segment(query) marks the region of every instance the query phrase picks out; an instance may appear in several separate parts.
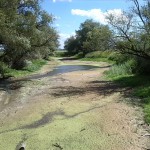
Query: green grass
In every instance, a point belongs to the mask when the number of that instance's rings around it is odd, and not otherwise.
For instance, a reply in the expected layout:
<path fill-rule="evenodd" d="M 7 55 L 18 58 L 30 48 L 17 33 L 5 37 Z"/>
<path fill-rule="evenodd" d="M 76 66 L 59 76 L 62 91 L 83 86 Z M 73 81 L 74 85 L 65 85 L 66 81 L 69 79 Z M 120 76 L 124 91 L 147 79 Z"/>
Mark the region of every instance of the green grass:
<path fill-rule="evenodd" d="M 146 104 L 144 107 L 145 121 L 150 124 L 150 104 Z M 149 100 L 150 102 L 150 97 Z"/>
<path fill-rule="evenodd" d="M 63 50 L 57 50 L 59 51 L 55 51 L 54 56 L 57 57 L 66 57 L 67 55 L 67 51 Z"/>
<path fill-rule="evenodd" d="M 123 76 L 129 76 L 133 74 L 133 70 L 135 70 L 136 66 L 136 62 L 132 59 L 129 60 L 121 64 L 117 64 L 113 65 L 111 69 L 110 70 L 106 72 L 107 76 L 111 78 Z"/>
<path fill-rule="evenodd" d="M 41 60 L 33 60 L 31 65 L 27 66 L 28 67 L 23 68 L 23 70 L 8 69 L 7 73 L 4 75 L 6 76 L 21 77 L 28 75 L 29 75 L 34 72 L 39 70 L 41 67 L 47 63 L 47 61 L 45 60 L 39 59 Z"/>
<path fill-rule="evenodd" d="M 85 58 L 108 58 L 110 54 L 114 53 L 113 52 L 109 50 L 105 50 L 107 51 L 97 51 L 91 52 L 85 55 Z"/>
<path fill-rule="evenodd" d="M 47 62 L 48 61 L 44 60 L 40 59 L 42 60 L 33 60 L 31 65 L 28 66 L 23 69 L 31 72 L 33 72 L 39 70 L 42 66 L 46 64 Z"/>
<path fill-rule="evenodd" d="M 129 86 L 135 88 L 148 85 L 150 84 L 150 77 L 148 76 L 141 76 L 135 75 L 131 74 L 133 75 L 124 75 L 118 76 L 111 78 L 111 79 L 117 83 L 119 83 L 124 86 Z"/>
<path fill-rule="evenodd" d="M 85 57 L 80 60 L 85 61 L 91 61 L 102 62 L 106 62 L 113 63 L 115 62 L 109 59 L 108 60 L 109 55 L 113 52 L 111 51 L 93 51 L 95 52 L 91 52 L 85 55 Z"/>
<path fill-rule="evenodd" d="M 114 63 L 114 61 L 112 61 L 106 58 L 82 58 L 79 60 L 84 61 L 90 61 L 101 62 L 105 62 Z"/>
<path fill-rule="evenodd" d="M 143 106 L 144 110 L 145 119 L 146 123 L 150 124 L 150 76 L 131 75 L 121 75 L 119 76 L 114 77 L 106 76 L 110 79 L 116 83 L 117 83 L 123 86 L 124 87 L 132 87 L 133 89 L 133 94 L 132 92 L 133 96 L 135 96 L 141 98 L 140 104 Z"/>

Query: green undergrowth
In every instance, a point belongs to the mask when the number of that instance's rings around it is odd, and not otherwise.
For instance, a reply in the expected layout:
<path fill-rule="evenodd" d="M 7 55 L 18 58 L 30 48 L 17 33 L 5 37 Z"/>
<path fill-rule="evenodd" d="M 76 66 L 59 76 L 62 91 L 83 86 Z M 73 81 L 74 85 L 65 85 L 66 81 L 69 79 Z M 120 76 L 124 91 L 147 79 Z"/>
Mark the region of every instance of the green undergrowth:
<path fill-rule="evenodd" d="M 57 50 L 59 51 L 55 51 L 54 54 L 55 57 L 67 57 L 68 55 L 66 51 L 64 50 Z"/>
<path fill-rule="evenodd" d="M 113 77 L 123 76 L 128 75 L 126 76 L 131 75 L 132 75 L 134 70 L 135 70 L 135 69 L 137 65 L 134 59 L 131 59 L 124 62 L 125 63 L 117 64 L 113 65 L 111 69 L 108 71 L 106 73 L 109 78 L 115 78 Z"/>
<path fill-rule="evenodd" d="M 96 51 L 88 53 L 83 57 L 85 58 L 81 58 L 81 60 L 86 61 L 95 61 L 100 62 L 100 61 L 112 63 L 112 64 L 117 63 L 121 61 L 121 62 L 126 59 L 126 57 L 122 55 L 115 51 L 111 50 L 106 50 L 104 51 Z"/>
<path fill-rule="evenodd" d="M 39 70 L 42 66 L 46 64 L 47 62 L 48 61 L 42 59 L 40 60 L 33 60 L 31 65 L 28 66 L 23 69 L 31 72 L 33 72 Z"/>
<path fill-rule="evenodd" d="M 106 75 L 109 79 L 118 84 L 122 85 L 124 87 L 132 87 L 133 89 L 133 93 L 132 91 L 133 96 L 137 97 L 141 99 L 140 101 L 140 105 L 144 108 L 144 112 L 145 118 L 146 123 L 150 124 L 150 76 L 135 75 L 131 74 L 133 75 L 124 75 L 112 76 Z"/>
<path fill-rule="evenodd" d="M 45 60 L 42 59 L 38 60 L 33 60 L 31 64 L 26 67 L 25 67 L 21 70 L 12 69 L 8 68 L 5 67 L 5 75 L 3 76 L 7 76 L 6 77 L 8 76 L 17 77 L 22 77 L 28 75 L 29 75 L 34 72 L 39 70 L 42 66 L 46 64 L 48 62 Z"/>
<path fill-rule="evenodd" d="M 114 61 L 112 61 L 106 58 L 82 58 L 79 60 L 84 61 L 90 61 L 101 62 L 105 62 L 114 63 Z"/>

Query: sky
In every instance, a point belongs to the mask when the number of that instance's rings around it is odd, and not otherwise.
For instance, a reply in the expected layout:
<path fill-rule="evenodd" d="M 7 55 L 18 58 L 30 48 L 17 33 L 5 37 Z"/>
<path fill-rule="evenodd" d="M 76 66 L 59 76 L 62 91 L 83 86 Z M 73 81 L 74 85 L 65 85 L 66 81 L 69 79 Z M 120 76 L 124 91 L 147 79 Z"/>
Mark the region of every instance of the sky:
<path fill-rule="evenodd" d="M 119 14 L 124 10 L 128 10 L 132 5 L 132 3 L 128 0 L 43 0 L 42 5 L 42 9 L 47 11 L 48 13 L 53 15 L 55 17 L 54 26 L 57 30 L 59 34 L 60 38 L 59 40 L 60 42 L 60 48 L 64 49 L 63 48 L 64 44 L 64 41 L 72 35 L 74 35 L 76 30 L 78 30 L 81 23 L 82 23 L 87 19 L 93 19 L 93 20 L 101 23 L 102 24 L 107 24 L 105 17 L 108 11 L 109 12 L 115 14 Z M 142 2 L 142 0 L 139 1 Z"/>

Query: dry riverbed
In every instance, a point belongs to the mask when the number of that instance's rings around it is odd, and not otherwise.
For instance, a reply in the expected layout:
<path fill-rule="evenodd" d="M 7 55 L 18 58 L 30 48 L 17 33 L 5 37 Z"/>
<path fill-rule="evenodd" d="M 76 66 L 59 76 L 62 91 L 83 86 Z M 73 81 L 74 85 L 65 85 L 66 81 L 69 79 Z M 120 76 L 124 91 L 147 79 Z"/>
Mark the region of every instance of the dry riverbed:
<path fill-rule="evenodd" d="M 23 142 L 26 146 L 26 150 L 105 150 L 146 150 L 150 149 L 150 142 L 147 125 L 143 121 L 142 109 L 137 106 L 133 106 L 130 102 L 133 100 L 127 94 L 129 89 L 125 89 L 105 80 L 102 73 L 109 68 L 107 63 L 82 62 L 74 60 L 71 61 L 67 60 L 60 63 L 63 65 L 90 65 L 97 66 L 92 69 L 79 71 L 75 71 L 37 79 L 27 80 L 27 79 L 10 83 L 8 82 L 8 86 L 1 85 L 0 98 L 0 150 L 17 150 Z M 43 74 L 48 72 L 54 64 L 49 63 L 39 73 Z"/>

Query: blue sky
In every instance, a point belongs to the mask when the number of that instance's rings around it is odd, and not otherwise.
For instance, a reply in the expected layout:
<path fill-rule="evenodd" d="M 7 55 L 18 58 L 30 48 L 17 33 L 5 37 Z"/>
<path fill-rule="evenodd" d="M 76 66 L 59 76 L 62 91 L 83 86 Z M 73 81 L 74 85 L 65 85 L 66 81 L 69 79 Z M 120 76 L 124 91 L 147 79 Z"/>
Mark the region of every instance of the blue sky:
<path fill-rule="evenodd" d="M 132 5 L 130 1 L 128 0 L 44 0 L 41 7 L 49 13 L 54 15 L 56 19 L 54 23 L 54 25 L 58 31 L 60 36 L 60 42 L 61 46 L 59 47 L 63 48 L 63 44 L 66 38 L 67 38 L 75 33 L 75 30 L 78 30 L 81 23 L 85 21 L 87 19 L 92 19 L 99 22 L 103 24 L 106 24 L 104 17 L 107 11 L 109 11 L 115 14 L 117 14 L 121 12 L 121 10 L 126 10 Z M 142 0 L 139 1 L 142 2 Z"/>

